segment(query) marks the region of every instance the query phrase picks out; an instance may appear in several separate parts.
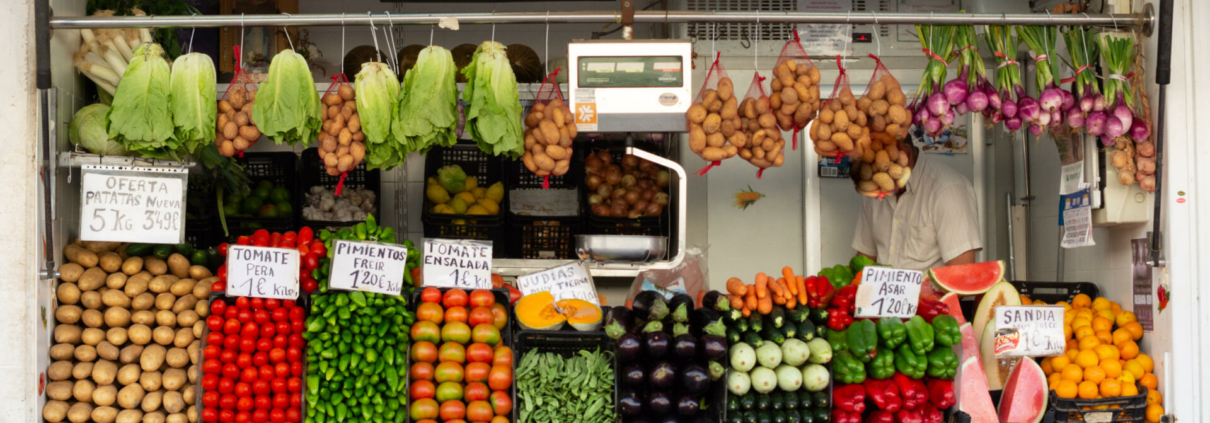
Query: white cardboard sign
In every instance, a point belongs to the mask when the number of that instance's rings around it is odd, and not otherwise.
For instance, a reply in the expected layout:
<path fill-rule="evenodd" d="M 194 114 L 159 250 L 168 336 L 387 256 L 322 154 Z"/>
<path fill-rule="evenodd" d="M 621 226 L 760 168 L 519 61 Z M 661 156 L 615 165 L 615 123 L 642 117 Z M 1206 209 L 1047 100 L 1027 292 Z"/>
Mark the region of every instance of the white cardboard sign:
<path fill-rule="evenodd" d="M 535 273 L 517 277 L 518 288 L 523 296 L 545 291 L 551 292 L 556 301 L 566 299 L 578 299 L 590 302 L 599 306 L 599 298 L 593 280 L 582 262 L 576 262 L 552 268 Z"/>
<path fill-rule="evenodd" d="M 185 188 L 189 174 L 183 169 L 149 168 L 89 165 L 82 167 L 80 229 L 80 239 L 87 241 L 106 241 L 175 244 L 183 242 L 184 235 Z"/>
<path fill-rule="evenodd" d="M 995 334 L 994 349 L 996 357 L 1029 356 L 1034 357 L 1057 356 L 1063 354 L 1066 347 L 1066 338 L 1064 328 L 1064 308 L 1060 306 L 997 306 L 994 311 L 995 317 Z"/>
<path fill-rule="evenodd" d="M 856 312 L 855 317 L 887 317 L 910 318 L 916 314 L 920 291 L 923 280 L 923 272 L 919 271 L 875 266 L 864 266 L 861 283 L 858 288 L 855 300 Z"/>
<path fill-rule="evenodd" d="M 492 242 L 487 241 L 453 240 L 426 238 L 423 245 L 423 286 L 470 289 L 491 289 Z"/>
<path fill-rule="evenodd" d="M 231 245 L 228 252 L 228 274 L 227 295 L 292 300 L 298 298 L 299 288 L 300 255 L 298 250 L 291 248 L 279 248 Z"/>
<path fill-rule="evenodd" d="M 329 286 L 336 289 L 365 291 L 398 296 L 401 292 L 406 269 L 407 249 L 400 245 L 370 242 L 356 242 L 336 239 L 332 246 L 334 254 L 330 273 Z"/>

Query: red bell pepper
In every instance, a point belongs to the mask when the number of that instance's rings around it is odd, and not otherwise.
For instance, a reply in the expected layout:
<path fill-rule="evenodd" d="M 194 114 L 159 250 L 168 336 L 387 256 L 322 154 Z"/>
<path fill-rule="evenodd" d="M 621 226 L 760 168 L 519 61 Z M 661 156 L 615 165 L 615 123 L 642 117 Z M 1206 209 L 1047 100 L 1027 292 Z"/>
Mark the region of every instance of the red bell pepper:
<path fill-rule="evenodd" d="M 927 383 L 930 401 L 932 405 L 939 409 L 947 409 L 956 404 L 956 398 L 954 390 L 953 381 L 949 380 L 930 379 Z"/>
<path fill-rule="evenodd" d="M 862 418 L 861 413 L 851 412 L 837 408 L 832 409 L 832 423 L 862 423 Z"/>
<path fill-rule="evenodd" d="M 942 423 L 944 419 L 943 413 L 939 410 L 935 408 L 929 406 L 925 406 L 920 409 L 922 416 L 922 423 Z"/>
<path fill-rule="evenodd" d="M 804 282 L 806 288 L 808 293 L 808 307 L 814 309 L 825 308 L 832 298 L 835 292 L 833 285 L 825 278 L 817 276 L 808 276 Z"/>
<path fill-rule="evenodd" d="M 877 380 L 870 378 L 863 383 L 867 394 L 876 406 L 880 409 L 892 413 L 900 410 L 903 404 L 900 395 L 900 391 L 895 382 L 888 380 Z"/>
<path fill-rule="evenodd" d="M 855 311 L 855 299 L 858 286 L 856 285 L 848 285 L 837 290 L 829 303 L 829 307 L 841 309 L 851 314 Z"/>
<path fill-rule="evenodd" d="M 845 411 L 859 414 L 865 412 L 865 402 L 866 392 L 864 386 L 860 384 L 847 384 L 834 389 L 833 396 L 833 408 Z"/>
<path fill-rule="evenodd" d="M 878 410 L 880 411 L 875 411 L 869 414 L 864 421 L 864 423 L 894 423 L 894 414 L 890 412 L 884 411 Z"/>
<path fill-rule="evenodd" d="M 924 383 L 919 380 L 913 379 L 901 373 L 897 373 L 891 378 L 899 389 L 901 397 L 903 401 L 903 409 L 916 409 L 925 406 L 929 401 L 929 396 Z"/>
<path fill-rule="evenodd" d="M 830 329 L 838 331 L 844 330 L 850 326 L 854 322 L 854 318 L 847 312 L 838 308 L 831 309 L 828 309 L 828 316 L 827 325 Z"/>
<path fill-rule="evenodd" d="M 923 423 L 923 413 L 919 410 L 908 410 L 900 410 L 895 416 L 895 423 Z"/>
<path fill-rule="evenodd" d="M 916 314 L 922 317 L 927 322 L 931 324 L 934 317 L 941 315 L 945 315 L 949 313 L 949 309 L 948 305 L 942 302 L 921 297 L 918 302 L 917 312 Z"/>

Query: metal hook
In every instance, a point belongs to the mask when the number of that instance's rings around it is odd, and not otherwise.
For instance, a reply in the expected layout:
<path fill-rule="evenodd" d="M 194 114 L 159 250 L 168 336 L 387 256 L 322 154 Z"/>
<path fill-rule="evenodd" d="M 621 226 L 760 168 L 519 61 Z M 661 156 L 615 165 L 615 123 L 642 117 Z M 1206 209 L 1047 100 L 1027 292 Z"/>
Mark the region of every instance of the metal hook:
<path fill-rule="evenodd" d="M 345 51 L 345 42 L 346 34 L 345 17 L 346 13 L 342 12 L 341 24 L 342 28 L 341 49 L 342 55 Z M 341 64 L 341 74 L 345 74 L 344 62 L 342 59 Z M 346 77 L 347 80 L 347 74 Z"/>
<path fill-rule="evenodd" d="M 544 69 L 549 75 L 549 64 L 550 60 L 549 55 L 549 35 L 550 27 L 549 20 L 550 12 L 548 9 L 546 16 L 545 23 L 546 28 L 545 39 L 544 56 L 545 62 Z"/>
<path fill-rule="evenodd" d="M 751 47 L 751 41 L 749 37 L 749 32 L 746 28 L 745 30 L 741 31 L 741 39 L 740 43 L 742 47 L 746 49 Z"/>
<path fill-rule="evenodd" d="M 192 50 L 194 35 L 196 31 L 196 26 L 195 24 L 192 28 L 190 37 L 188 53 L 191 54 Z M 197 13 L 196 12 L 191 15 L 191 20 L 192 20 L 196 17 Z"/>
<path fill-rule="evenodd" d="M 761 31 L 760 16 L 760 11 L 758 8 L 756 11 L 756 16 L 755 35 L 752 42 L 754 53 L 754 69 L 759 69 L 759 40 L 762 35 Z"/>
<path fill-rule="evenodd" d="M 292 43 L 292 40 L 289 33 L 289 29 L 285 27 L 282 31 L 286 36 L 291 49 L 294 52 L 295 48 Z M 288 17 L 290 17 L 290 13 L 281 13 L 284 15 Z"/>
<path fill-rule="evenodd" d="M 881 46 L 879 33 L 880 31 L 879 24 L 877 19 L 876 12 L 871 12 L 874 22 L 875 26 L 873 29 L 874 36 L 876 41 L 877 55 L 881 58 Z"/>
<path fill-rule="evenodd" d="M 388 19 L 388 28 L 385 33 L 387 35 L 385 38 L 388 50 L 393 54 L 388 54 L 388 64 L 392 66 L 394 72 L 398 74 L 399 68 L 398 61 L 396 45 L 394 38 L 393 27 L 393 21 L 391 18 L 389 11 L 384 11 Z"/>
<path fill-rule="evenodd" d="M 381 52 L 378 45 L 376 33 L 376 28 L 371 12 L 367 11 L 367 17 L 370 18 L 369 22 L 371 27 L 372 35 L 375 47 L 377 60 L 375 61 L 381 63 Z"/>

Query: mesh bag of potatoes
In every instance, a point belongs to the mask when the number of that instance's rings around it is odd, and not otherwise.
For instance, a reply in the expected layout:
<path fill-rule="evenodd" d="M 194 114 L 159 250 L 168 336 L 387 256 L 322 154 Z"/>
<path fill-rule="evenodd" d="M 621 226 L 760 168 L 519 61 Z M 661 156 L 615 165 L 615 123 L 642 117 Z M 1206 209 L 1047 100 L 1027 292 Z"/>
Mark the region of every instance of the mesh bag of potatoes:
<path fill-rule="evenodd" d="M 731 142 L 731 138 L 742 135 L 742 120 L 738 113 L 738 100 L 735 96 L 734 85 L 719 61 L 722 53 L 718 53 L 696 98 L 686 113 L 690 149 L 709 163 L 698 175 L 703 175 L 715 166 L 721 165 L 721 161 L 736 156 L 739 147 Z"/>
<path fill-rule="evenodd" d="M 47 370 L 46 401 L 41 415 L 47 422 L 148 423 L 196 423 L 201 404 L 195 404 L 202 329 L 209 310 L 210 286 L 219 279 L 203 266 L 193 265 L 182 254 L 174 253 L 166 261 L 150 256 L 127 256 L 126 246 L 115 242 L 77 242 L 63 249 L 67 262 L 59 267 L 60 278 L 53 292 L 58 301 L 54 313 L 53 345 L 48 351 L 52 363 Z"/>
<path fill-rule="evenodd" d="M 821 76 L 819 70 L 813 63 L 799 42 L 798 32 L 794 30 L 794 38 L 783 45 L 777 63 L 773 69 L 769 98 L 778 126 L 784 131 L 793 131 L 792 140 L 792 148 L 796 150 L 799 132 L 808 125 L 818 112 L 821 101 L 819 86 Z"/>
<path fill-rule="evenodd" d="M 217 104 L 218 110 L 216 132 L 216 145 L 220 153 L 228 157 L 240 154 L 255 144 L 262 134 L 252 120 L 252 107 L 257 89 L 257 85 L 253 83 L 247 73 L 237 66 L 235 75 L 224 94 Z"/>
<path fill-rule="evenodd" d="M 317 151 L 328 175 L 333 176 L 341 175 L 341 179 L 337 186 L 336 194 L 339 195 L 346 173 L 357 167 L 366 156 L 365 135 L 362 131 L 355 100 L 354 86 L 347 79 L 344 73 L 332 77 L 333 81 L 320 99 L 323 109 L 321 130 L 318 136 L 319 145 Z"/>
<path fill-rule="evenodd" d="M 851 124 L 863 123 L 862 136 L 857 138 L 849 155 L 854 158 L 851 172 L 857 182 L 856 190 L 863 195 L 880 198 L 894 193 L 905 186 L 911 175 L 910 160 L 904 140 L 910 125 L 911 116 L 906 107 L 906 98 L 899 83 L 876 56 L 870 55 L 876 62 L 876 67 L 865 93 L 853 103 L 851 110 L 848 104 L 840 110 L 828 104 L 819 116 L 820 123 L 838 121 L 843 113 L 856 112 L 856 117 Z M 828 125 L 818 125 L 821 131 L 827 131 Z M 841 104 L 845 102 L 845 93 L 841 93 Z M 816 146 L 827 145 L 821 140 Z M 835 143 L 838 150 L 842 147 L 841 143 Z M 853 134 L 846 130 L 845 135 Z"/>
<path fill-rule="evenodd" d="M 767 79 L 756 73 L 743 100 L 740 105 L 740 113 L 743 121 L 741 137 L 734 137 L 732 143 L 738 147 L 740 157 L 759 168 L 757 177 L 762 177 L 764 169 L 771 167 L 780 167 L 784 162 L 784 151 L 785 141 L 778 126 L 775 113 L 771 106 L 769 97 L 764 91 L 762 82 Z"/>
<path fill-rule="evenodd" d="M 524 144 L 525 152 L 522 156 L 522 161 L 528 170 L 543 178 L 542 188 L 549 188 L 549 177 L 567 174 L 572 156 L 572 145 L 577 133 L 574 117 L 564 99 L 557 81 L 557 75 L 562 69 L 557 67 L 554 72 L 548 74 L 535 97 L 534 103 L 524 120 L 525 127 Z"/>

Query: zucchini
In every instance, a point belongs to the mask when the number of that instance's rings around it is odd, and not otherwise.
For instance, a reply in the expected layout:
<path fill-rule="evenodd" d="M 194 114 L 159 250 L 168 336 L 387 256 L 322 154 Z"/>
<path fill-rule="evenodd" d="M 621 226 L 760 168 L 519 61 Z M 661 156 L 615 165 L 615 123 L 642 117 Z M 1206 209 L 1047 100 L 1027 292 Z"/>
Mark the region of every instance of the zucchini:
<path fill-rule="evenodd" d="M 753 411 L 747 411 L 743 413 L 743 423 L 758 423 L 757 413 L 754 409 Z"/>
<path fill-rule="evenodd" d="M 796 326 L 793 324 L 787 324 L 780 329 L 786 338 L 786 339 L 790 339 L 795 338 L 798 331 Z"/>
<path fill-rule="evenodd" d="M 760 347 L 764 342 L 759 333 L 753 332 L 748 332 L 743 335 L 743 341 L 748 344 L 755 348 Z"/>
<path fill-rule="evenodd" d="M 830 422 L 831 415 L 830 413 L 830 409 L 826 408 L 817 408 L 814 412 L 814 423 L 826 423 Z"/>
<path fill-rule="evenodd" d="M 829 314 L 826 309 L 813 309 L 809 314 L 809 319 L 817 325 L 821 325 L 826 324 Z"/>
<path fill-rule="evenodd" d="M 785 409 L 784 393 L 779 390 L 775 390 L 769 394 L 771 405 L 771 409 L 779 411 Z"/>
<path fill-rule="evenodd" d="M 739 414 L 735 412 L 737 412 L 740 410 L 740 406 L 739 397 L 735 396 L 729 396 L 727 400 L 726 408 L 729 413 Z"/>
<path fill-rule="evenodd" d="M 175 245 L 174 250 L 178 253 L 186 257 L 190 257 L 195 250 L 193 246 L 186 242 Z"/>
<path fill-rule="evenodd" d="M 815 332 L 817 337 L 822 337 L 826 338 L 830 329 L 824 324 L 817 324 Z"/>
<path fill-rule="evenodd" d="M 773 423 L 786 423 L 788 422 L 786 414 L 782 411 L 778 410 L 771 413 Z"/>
<path fill-rule="evenodd" d="M 787 423 L 802 423 L 802 420 L 798 411 L 790 410 L 785 413 L 787 417 Z"/>
<path fill-rule="evenodd" d="M 763 330 L 764 324 L 760 314 L 756 313 L 752 313 L 749 320 L 750 328 L 751 332 L 760 332 Z"/>
<path fill-rule="evenodd" d="M 749 410 L 753 410 L 755 407 L 755 395 L 752 391 L 740 396 L 739 404 L 741 410 L 745 411 Z"/>
<path fill-rule="evenodd" d="M 761 411 L 757 411 L 757 423 L 772 423 L 772 417 L 771 413 L 767 410 L 763 410 Z"/>
<path fill-rule="evenodd" d="M 814 410 L 801 410 L 799 414 L 800 416 L 801 423 L 820 423 L 816 422 Z"/>
<path fill-rule="evenodd" d="M 804 306 L 794 310 L 789 313 L 788 317 L 792 323 L 800 323 L 807 320 L 809 315 L 810 309 Z"/>
<path fill-rule="evenodd" d="M 748 332 L 750 328 L 749 321 L 741 316 L 741 318 L 735 321 L 734 327 L 741 333 Z"/>
<path fill-rule="evenodd" d="M 774 342 L 779 345 L 783 344 L 786 338 L 784 334 L 779 330 L 774 328 L 770 327 L 765 328 L 765 330 L 761 332 L 761 337 L 766 340 Z"/>
<path fill-rule="evenodd" d="M 157 246 L 153 248 L 152 252 L 155 257 L 160 260 L 167 260 L 170 255 L 174 253 L 174 245 L 162 244 Z"/>
<path fill-rule="evenodd" d="M 128 257 L 141 257 L 150 254 L 152 246 L 151 244 L 141 243 L 132 243 L 126 246 L 125 252 Z"/>
<path fill-rule="evenodd" d="M 793 392 L 786 392 L 784 396 L 785 403 L 784 408 L 788 413 L 799 408 L 798 399 L 797 395 Z"/>
<path fill-rule="evenodd" d="M 773 327 L 777 328 L 781 328 L 785 323 L 785 318 L 786 312 L 784 307 L 780 305 L 774 305 L 768 317 Z"/>
<path fill-rule="evenodd" d="M 830 409 L 830 402 L 829 395 L 823 391 L 811 393 L 816 407 L 822 409 Z"/>
<path fill-rule="evenodd" d="M 756 394 L 756 404 L 755 409 L 758 411 L 768 411 L 771 407 L 771 397 L 767 394 Z"/>
<path fill-rule="evenodd" d="M 727 423 L 744 423 L 743 417 L 743 413 L 737 411 L 728 413 Z"/>
<path fill-rule="evenodd" d="M 743 319 L 742 311 L 738 309 L 731 309 L 725 312 L 720 312 L 720 313 L 724 319 L 727 319 L 727 324 L 729 325 L 733 322 Z"/>
<path fill-rule="evenodd" d="M 726 331 L 726 340 L 729 345 L 735 345 L 741 341 L 741 336 L 740 332 L 736 329 L 732 327 L 728 327 Z"/>
<path fill-rule="evenodd" d="M 804 411 L 808 410 L 814 407 L 815 405 L 813 398 L 810 392 L 805 390 L 798 391 L 798 408 Z"/>
<path fill-rule="evenodd" d="M 801 340 L 805 342 L 809 341 L 815 338 L 816 334 L 816 326 L 812 322 L 808 321 L 798 322 L 797 332 L 796 336 Z"/>

